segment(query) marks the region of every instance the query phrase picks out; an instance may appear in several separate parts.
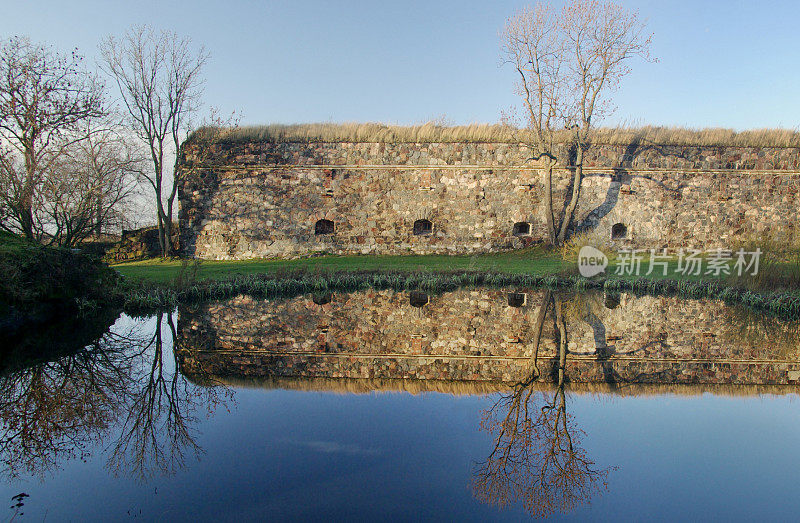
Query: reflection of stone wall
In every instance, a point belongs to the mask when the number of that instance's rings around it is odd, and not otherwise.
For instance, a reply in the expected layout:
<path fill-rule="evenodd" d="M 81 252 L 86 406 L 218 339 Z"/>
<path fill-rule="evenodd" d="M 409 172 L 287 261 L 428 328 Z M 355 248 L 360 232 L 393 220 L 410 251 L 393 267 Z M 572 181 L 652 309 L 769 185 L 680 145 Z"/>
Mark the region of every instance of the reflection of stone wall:
<path fill-rule="evenodd" d="M 213 375 L 238 378 L 335 378 L 488 381 L 513 382 L 531 373 L 536 317 L 545 292 L 536 290 L 527 293 L 526 305 L 518 308 L 508 306 L 507 292 L 496 290 L 461 290 L 432 297 L 422 309 L 410 306 L 408 293 L 370 290 L 358 293 L 333 295 L 330 303 L 318 306 L 310 296 L 275 302 L 242 297 L 192 310 L 181 310 L 179 322 L 184 371 L 197 374 L 201 367 Z M 719 303 L 705 300 L 687 301 L 676 298 L 623 296 L 615 309 L 605 308 L 601 294 L 564 300 L 568 344 L 567 379 L 574 382 L 623 383 L 783 384 L 798 380 L 794 371 L 800 372 L 798 336 L 789 326 L 776 324 L 739 330 L 735 312 Z M 544 327 L 537 362 L 545 381 L 552 379 L 558 344 L 551 306 Z"/>
<path fill-rule="evenodd" d="M 208 152 L 187 146 L 183 166 L 187 173 L 179 190 L 181 239 L 183 252 L 203 258 L 236 258 L 303 255 L 315 252 L 348 253 L 459 253 L 495 251 L 520 247 L 545 238 L 542 177 L 533 167 L 527 147 L 510 144 L 247 143 Z M 721 246 L 800 218 L 800 155 L 796 149 L 661 147 L 624 148 L 598 145 L 589 152 L 576 223 L 581 228 L 598 226 L 600 235 L 609 236 L 612 224 L 625 223 L 629 238 L 623 242 L 650 247 L 664 245 Z M 569 172 L 556 175 L 556 202 L 563 202 L 568 187 Z M 412 231 L 415 220 L 431 220 L 434 229 L 430 235 L 415 236 Z M 334 234 L 315 235 L 314 223 L 323 219 L 335 222 Z M 528 236 L 513 236 L 515 222 L 530 222 L 531 230 Z M 561 164 L 568 163 L 565 151 Z"/>

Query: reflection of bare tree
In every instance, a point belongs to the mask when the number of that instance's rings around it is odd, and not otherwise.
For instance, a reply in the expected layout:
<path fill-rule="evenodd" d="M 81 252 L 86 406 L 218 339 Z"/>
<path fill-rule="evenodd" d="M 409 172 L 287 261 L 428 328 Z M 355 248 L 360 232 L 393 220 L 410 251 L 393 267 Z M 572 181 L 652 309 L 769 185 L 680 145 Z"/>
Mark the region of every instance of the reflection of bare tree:
<path fill-rule="evenodd" d="M 62 460 L 76 457 L 85 457 L 89 446 L 100 441 L 110 425 L 123 408 L 129 379 L 129 363 L 125 353 L 135 340 L 131 333 L 116 333 L 109 332 L 86 348 L 50 361 L 46 360 L 7 371 L 0 378 L 0 454 L 6 475 L 13 478 L 25 473 L 40 476 L 57 468 Z"/>
<path fill-rule="evenodd" d="M 124 332 L 109 331 L 87 346 L 79 340 L 77 348 L 61 356 L 17 364 L 0 375 L 0 455 L 6 475 L 13 478 L 22 474 L 43 475 L 58 468 L 63 461 L 77 457 L 85 460 L 93 447 L 109 439 L 113 440 L 108 465 L 116 474 L 129 473 L 144 478 L 155 472 L 172 473 L 182 465 L 187 454 L 201 454 L 193 427 L 201 410 L 211 414 L 228 393 L 208 382 L 203 386 L 191 384 L 178 371 L 174 353 L 165 342 L 162 332 L 166 325 L 175 341 L 175 328 L 172 316 L 159 315 L 153 333 L 148 322 L 140 322 Z"/>
<path fill-rule="evenodd" d="M 154 335 L 140 350 L 138 359 L 132 372 L 134 385 L 129 392 L 127 408 L 128 412 L 121 424 L 121 432 L 109 459 L 109 467 L 116 474 L 129 472 L 140 478 L 146 478 L 157 472 L 171 474 L 183 466 L 187 455 L 198 457 L 203 453 L 197 442 L 194 427 L 198 420 L 198 413 L 204 411 L 209 416 L 228 397 L 229 391 L 211 383 L 201 386 L 189 382 L 179 371 L 175 350 L 169 351 L 164 349 L 164 314 L 158 314 Z M 173 344 L 177 341 L 175 324 L 171 315 L 166 315 L 166 325 L 169 330 Z"/>
<path fill-rule="evenodd" d="M 521 501 L 525 510 L 533 517 L 544 517 L 557 512 L 568 512 L 578 505 L 589 500 L 593 494 L 605 487 L 609 469 L 598 469 L 580 445 L 580 437 L 584 434 L 575 426 L 573 417 L 568 413 L 565 389 L 565 369 L 567 353 L 567 329 L 562 300 L 547 291 L 537 314 L 532 371 L 528 377 L 516 384 L 510 393 L 502 395 L 492 407 L 484 412 L 481 427 L 495 436 L 495 445 L 488 458 L 477 466 L 473 487 L 474 494 L 479 500 L 502 507 Z M 535 392 L 534 383 L 540 376 L 537 362 L 539 346 L 546 315 L 552 307 L 553 331 L 558 351 L 554 369 L 557 379 L 557 384 L 553 393 Z"/>

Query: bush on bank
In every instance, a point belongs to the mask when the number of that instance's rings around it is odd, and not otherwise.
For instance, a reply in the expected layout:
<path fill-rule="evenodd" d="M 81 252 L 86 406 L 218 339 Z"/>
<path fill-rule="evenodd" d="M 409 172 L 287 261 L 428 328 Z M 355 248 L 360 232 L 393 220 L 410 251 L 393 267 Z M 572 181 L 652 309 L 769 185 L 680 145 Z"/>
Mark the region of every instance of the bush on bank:
<path fill-rule="evenodd" d="M 0 327 L 5 330 L 14 329 L 33 320 L 42 320 L 57 314 L 83 314 L 102 306 L 122 303 L 122 299 L 118 292 L 121 278 L 117 272 L 95 259 L 61 248 L 46 247 L 9 233 L 0 232 L 0 318 Z"/>

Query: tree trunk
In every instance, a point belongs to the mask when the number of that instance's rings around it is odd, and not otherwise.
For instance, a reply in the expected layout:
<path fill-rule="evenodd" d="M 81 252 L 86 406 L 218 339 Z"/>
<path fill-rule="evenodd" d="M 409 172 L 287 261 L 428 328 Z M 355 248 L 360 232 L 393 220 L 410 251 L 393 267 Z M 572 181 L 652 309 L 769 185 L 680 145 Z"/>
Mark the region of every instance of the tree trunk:
<path fill-rule="evenodd" d="M 33 205 L 34 182 L 37 168 L 35 158 L 35 153 L 33 147 L 33 139 L 22 141 L 25 148 L 24 160 L 25 162 L 25 178 L 22 184 L 22 189 L 18 204 L 19 206 L 18 212 L 21 229 L 26 239 L 35 240 L 33 229 L 34 218 L 32 209 Z"/>
<path fill-rule="evenodd" d="M 157 203 L 157 219 L 158 235 L 159 247 L 161 251 L 162 257 L 166 257 L 165 250 L 166 248 L 164 238 L 164 226 L 163 211 L 160 200 Z"/>
<path fill-rule="evenodd" d="M 576 208 L 578 203 L 582 178 L 583 147 L 579 143 L 577 152 L 576 163 L 574 172 L 572 192 L 569 201 L 565 208 L 564 214 L 557 240 L 557 245 L 563 245 Z"/>
<path fill-rule="evenodd" d="M 19 211 L 20 225 L 21 229 L 26 239 L 31 240 L 35 240 L 33 229 L 33 219 L 31 206 L 28 201 L 22 201 L 20 207 Z"/>
<path fill-rule="evenodd" d="M 96 216 L 96 220 L 94 230 L 94 235 L 99 239 L 102 233 L 102 223 L 103 219 L 102 210 L 102 205 L 103 200 L 102 196 L 98 196 L 97 201 Z"/>
<path fill-rule="evenodd" d="M 557 239 L 554 222 L 553 207 L 553 193 L 552 181 L 553 163 L 552 161 L 548 163 L 547 169 L 545 172 L 545 214 L 548 237 L 548 240 L 551 245 L 557 245 Z"/>
<path fill-rule="evenodd" d="M 170 256 L 172 252 L 172 235 L 173 215 L 174 205 L 177 183 L 177 170 L 174 170 L 172 186 L 173 186 L 170 194 L 167 200 L 166 227 L 165 227 L 167 250 L 167 256 Z"/>
<path fill-rule="evenodd" d="M 171 216 L 168 215 L 164 222 L 164 242 L 163 257 L 167 258 L 171 256 L 172 246 L 172 223 Z"/>

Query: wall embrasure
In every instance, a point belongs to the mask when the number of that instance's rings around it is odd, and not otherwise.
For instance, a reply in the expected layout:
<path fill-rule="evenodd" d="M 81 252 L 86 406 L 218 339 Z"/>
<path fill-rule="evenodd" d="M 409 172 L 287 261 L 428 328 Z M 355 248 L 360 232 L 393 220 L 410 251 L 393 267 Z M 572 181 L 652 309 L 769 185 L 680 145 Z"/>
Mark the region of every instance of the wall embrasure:
<path fill-rule="evenodd" d="M 189 144 L 184 147 L 182 183 L 179 188 L 181 244 L 185 255 L 209 259 L 236 259 L 260 257 L 292 257 L 321 253 L 346 254 L 408 254 L 495 252 L 517 248 L 546 239 L 543 178 L 527 146 L 515 144 L 448 143 L 254 143 L 201 147 Z M 635 146 L 594 146 L 587 154 L 579 203 L 572 231 L 589 231 L 618 246 L 660 247 L 664 246 L 721 247 L 760 237 L 774 229 L 798 222 L 800 207 L 800 150 L 785 148 L 711 148 L 639 145 Z M 568 169 L 562 169 L 554 176 L 556 205 L 564 202 L 572 178 Z M 569 151 L 562 150 L 560 165 L 569 165 Z"/>

